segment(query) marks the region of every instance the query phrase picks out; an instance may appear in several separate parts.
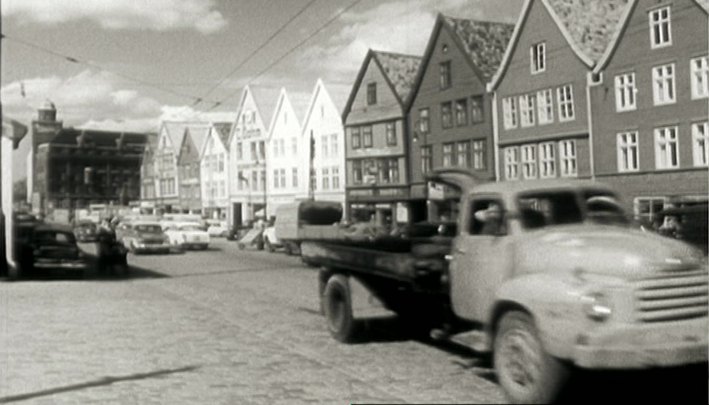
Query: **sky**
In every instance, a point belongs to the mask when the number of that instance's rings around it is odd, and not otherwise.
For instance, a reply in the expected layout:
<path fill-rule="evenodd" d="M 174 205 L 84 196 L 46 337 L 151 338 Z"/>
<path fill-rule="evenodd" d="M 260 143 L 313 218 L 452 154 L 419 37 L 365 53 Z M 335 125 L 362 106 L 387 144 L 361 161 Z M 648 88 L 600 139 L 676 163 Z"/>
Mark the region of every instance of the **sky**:
<path fill-rule="evenodd" d="M 370 49 L 419 55 L 423 53 L 437 13 L 463 18 L 513 23 L 517 20 L 523 0 L 103 0 L 2 0 L 2 33 L 7 36 L 2 42 L 0 67 L 3 114 L 26 124 L 36 115 L 36 109 L 49 99 L 54 103 L 65 126 L 116 130 L 157 132 L 161 120 L 204 120 L 229 121 L 234 119 L 242 88 L 247 84 L 278 89 L 285 87 L 292 102 L 304 110 L 317 79 L 322 78 L 338 109 L 342 109 L 366 53 Z M 338 13 L 342 13 L 332 23 L 294 50 L 300 44 Z M 291 19 L 291 23 L 262 48 L 263 43 Z M 16 155 L 27 154 L 25 141 Z"/>

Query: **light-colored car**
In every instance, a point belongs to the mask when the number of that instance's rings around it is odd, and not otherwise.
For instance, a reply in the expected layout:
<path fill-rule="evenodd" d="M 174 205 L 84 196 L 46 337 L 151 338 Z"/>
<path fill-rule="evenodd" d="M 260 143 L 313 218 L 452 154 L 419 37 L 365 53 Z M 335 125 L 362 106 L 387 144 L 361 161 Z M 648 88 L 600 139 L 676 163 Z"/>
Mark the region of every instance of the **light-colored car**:
<path fill-rule="evenodd" d="M 184 249 L 207 249 L 210 242 L 210 236 L 201 224 L 193 222 L 171 222 L 164 224 L 164 231 L 169 239 L 169 242 L 172 246 Z"/>
<path fill-rule="evenodd" d="M 168 237 L 163 232 L 159 223 L 151 221 L 136 221 L 120 224 L 116 230 L 116 237 L 130 252 L 135 253 L 151 252 L 170 253 L 170 245 Z"/>
<path fill-rule="evenodd" d="M 228 233 L 228 228 L 225 221 L 211 220 L 206 220 L 208 226 L 207 231 L 210 237 L 226 237 Z"/>
<path fill-rule="evenodd" d="M 264 245 L 264 249 L 270 252 L 274 252 L 276 248 L 279 248 L 283 246 L 279 239 L 278 239 L 276 235 L 275 226 L 271 226 L 264 229 L 262 236 Z"/>

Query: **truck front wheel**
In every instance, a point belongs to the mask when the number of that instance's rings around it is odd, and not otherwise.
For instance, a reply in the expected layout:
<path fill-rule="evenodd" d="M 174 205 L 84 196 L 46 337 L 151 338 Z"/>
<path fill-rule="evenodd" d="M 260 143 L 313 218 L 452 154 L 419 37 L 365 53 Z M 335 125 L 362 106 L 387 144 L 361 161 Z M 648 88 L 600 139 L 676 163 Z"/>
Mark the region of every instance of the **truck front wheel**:
<path fill-rule="evenodd" d="M 347 343 L 354 341 L 356 327 L 352 312 L 351 293 L 348 280 L 344 275 L 334 275 L 328 280 L 323 293 L 323 307 L 324 313 L 330 333 L 336 340 Z"/>
<path fill-rule="evenodd" d="M 550 403 L 557 397 L 568 377 L 569 371 L 569 366 L 545 352 L 540 341 L 533 319 L 529 314 L 521 311 L 511 311 L 504 315 L 498 326 L 494 347 L 494 364 L 499 382 L 508 398 L 512 403 Z"/>

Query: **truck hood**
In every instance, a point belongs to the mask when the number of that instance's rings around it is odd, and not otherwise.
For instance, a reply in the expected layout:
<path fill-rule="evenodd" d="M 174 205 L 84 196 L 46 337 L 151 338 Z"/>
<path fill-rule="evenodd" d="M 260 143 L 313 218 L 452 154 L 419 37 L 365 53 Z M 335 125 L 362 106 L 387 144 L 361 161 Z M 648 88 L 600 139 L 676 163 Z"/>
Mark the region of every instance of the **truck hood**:
<path fill-rule="evenodd" d="M 519 259 L 524 263 L 520 269 L 525 272 L 562 272 L 589 273 L 625 279 L 633 279 L 642 278 L 661 273 L 693 270 L 706 265 L 706 261 L 700 251 L 682 242 L 649 232 L 614 226 L 594 225 L 569 225 L 528 232 L 519 242 L 518 249 Z"/>

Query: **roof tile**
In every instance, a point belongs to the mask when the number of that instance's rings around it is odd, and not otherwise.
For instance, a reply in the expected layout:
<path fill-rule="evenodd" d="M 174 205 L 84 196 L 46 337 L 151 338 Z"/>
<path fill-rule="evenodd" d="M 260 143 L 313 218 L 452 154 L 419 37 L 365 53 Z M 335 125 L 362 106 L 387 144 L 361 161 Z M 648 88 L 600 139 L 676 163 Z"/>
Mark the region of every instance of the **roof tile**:
<path fill-rule="evenodd" d="M 417 72 L 422 58 L 417 56 L 400 54 L 387 52 L 373 51 L 374 55 L 378 60 L 388 78 L 392 84 L 400 100 L 405 101 L 413 87 Z"/>
<path fill-rule="evenodd" d="M 485 80 L 489 80 L 496 72 L 503 58 L 508 43 L 512 35 L 514 28 L 513 24 L 462 19 L 444 16 L 444 21 L 455 33 L 461 41 L 465 49 L 475 65 L 483 75 Z"/>

